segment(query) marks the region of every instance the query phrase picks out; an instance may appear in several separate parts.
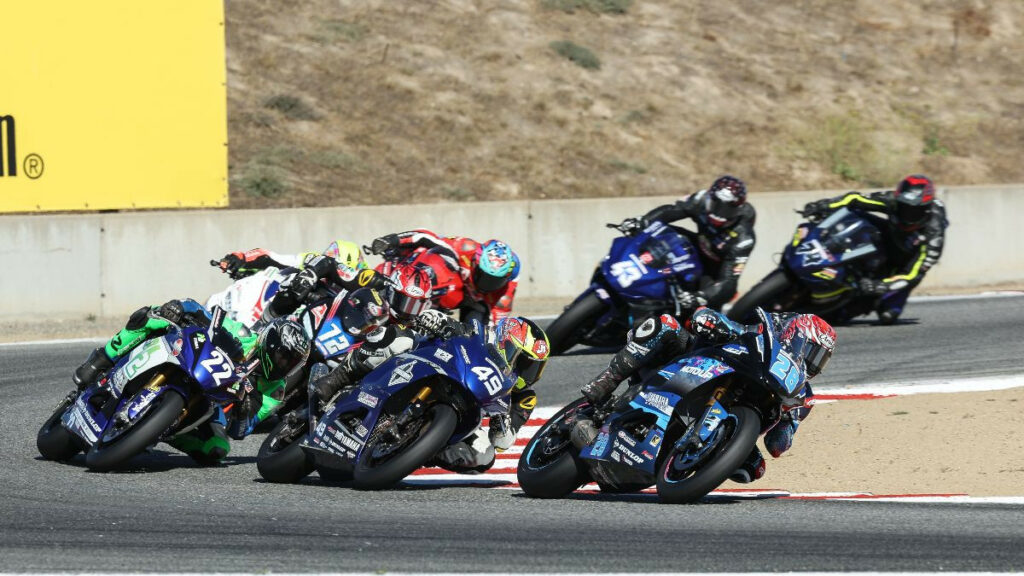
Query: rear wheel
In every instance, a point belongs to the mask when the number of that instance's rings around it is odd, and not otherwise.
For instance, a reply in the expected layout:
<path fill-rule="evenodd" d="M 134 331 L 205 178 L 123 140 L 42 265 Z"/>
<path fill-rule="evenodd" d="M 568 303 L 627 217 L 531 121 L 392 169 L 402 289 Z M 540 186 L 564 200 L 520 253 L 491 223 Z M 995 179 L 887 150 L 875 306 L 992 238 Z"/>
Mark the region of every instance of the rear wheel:
<path fill-rule="evenodd" d="M 268 435 L 260 446 L 257 457 L 257 467 L 260 474 L 265 480 L 275 483 L 295 483 L 311 473 L 313 469 L 313 458 L 300 448 L 301 441 L 308 435 L 309 421 L 305 411 L 297 411 L 284 416 Z"/>
<path fill-rule="evenodd" d="M 147 413 L 131 425 L 129 429 L 109 441 L 101 440 L 92 446 L 86 456 L 86 464 L 90 469 L 98 471 L 107 471 L 123 463 L 143 451 L 146 447 L 156 443 L 160 437 L 175 421 L 181 414 L 185 404 L 184 398 L 175 390 L 167 390 L 154 400 Z"/>
<path fill-rule="evenodd" d="M 82 448 L 76 436 L 64 427 L 61 420 L 63 415 L 74 402 L 78 395 L 70 393 L 56 408 L 49 418 L 44 422 L 37 435 L 37 448 L 41 456 L 46 459 L 59 461 L 68 460 L 80 452 Z"/>
<path fill-rule="evenodd" d="M 381 417 L 363 448 L 353 473 L 353 486 L 358 489 L 382 489 L 392 486 L 420 467 L 443 448 L 451 437 L 457 424 L 457 415 L 453 408 L 445 404 L 433 404 L 423 416 L 395 430 L 393 417 Z"/>
<path fill-rule="evenodd" d="M 736 419 L 728 418 L 722 422 L 707 446 L 703 449 L 687 448 L 681 451 L 673 445 L 659 466 L 657 477 L 657 491 L 660 499 L 667 503 L 687 503 L 697 501 L 724 482 L 743 462 L 753 449 L 760 430 L 761 422 L 757 412 L 747 406 L 735 406 L 729 411 Z"/>
<path fill-rule="evenodd" d="M 570 431 L 568 421 L 574 418 L 581 408 L 589 407 L 587 400 L 581 398 L 565 407 L 548 420 L 531 439 L 525 448 L 517 469 L 517 478 L 521 488 L 527 496 L 541 498 L 559 498 L 571 493 L 589 480 L 585 465 L 578 461 L 576 451 L 570 440 Z"/>
<path fill-rule="evenodd" d="M 767 276 L 752 288 L 732 306 L 727 316 L 731 320 L 742 322 L 751 314 L 756 307 L 768 307 L 793 288 L 794 284 L 785 271 L 779 268 Z"/>
<path fill-rule="evenodd" d="M 608 307 L 596 294 L 590 293 L 567 307 L 559 317 L 555 319 L 545 331 L 549 339 L 551 354 L 558 355 L 563 353 L 571 348 L 579 342 L 586 330 L 590 329 Z"/>

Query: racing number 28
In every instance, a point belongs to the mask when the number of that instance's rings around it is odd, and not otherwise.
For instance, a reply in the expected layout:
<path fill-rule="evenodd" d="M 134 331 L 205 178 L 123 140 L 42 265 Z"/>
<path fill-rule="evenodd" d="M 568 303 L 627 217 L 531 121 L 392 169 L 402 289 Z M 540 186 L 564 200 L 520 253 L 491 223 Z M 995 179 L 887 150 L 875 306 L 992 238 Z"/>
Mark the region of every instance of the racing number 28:
<path fill-rule="evenodd" d="M 800 383 L 800 369 L 787 354 L 783 352 L 779 352 L 775 362 L 770 369 L 770 373 L 784 383 L 786 389 L 790 392 L 794 392 Z"/>

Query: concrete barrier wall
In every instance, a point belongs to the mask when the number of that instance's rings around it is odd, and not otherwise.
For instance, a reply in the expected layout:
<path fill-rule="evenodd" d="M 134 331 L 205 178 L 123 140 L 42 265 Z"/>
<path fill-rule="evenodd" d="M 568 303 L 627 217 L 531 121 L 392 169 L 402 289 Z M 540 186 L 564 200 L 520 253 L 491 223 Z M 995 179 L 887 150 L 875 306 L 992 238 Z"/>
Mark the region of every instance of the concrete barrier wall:
<path fill-rule="evenodd" d="M 365 243 L 382 234 L 420 227 L 482 239 L 494 237 L 507 241 L 520 255 L 524 264 L 519 293 L 520 298 L 572 298 L 586 286 L 595 265 L 606 253 L 616 233 L 603 225 L 641 214 L 658 205 L 676 200 L 672 197 L 565 200 L 310 209 L 190 211 L 0 217 L 0 319 L 16 319 L 42 315 L 53 317 L 122 316 L 142 305 L 185 295 L 202 299 L 225 286 L 228 279 L 207 263 L 233 250 L 264 246 L 283 253 L 323 248 L 335 237 Z M 940 191 L 951 221 L 942 262 L 927 275 L 926 287 L 959 287 L 1024 281 L 1024 251 L 1011 217 L 1024 210 L 1024 185 L 949 188 Z M 758 210 L 756 247 L 739 289 L 743 292 L 771 270 L 800 217 L 792 211 L 808 201 L 840 193 L 838 191 L 752 194 L 750 200 Z"/>

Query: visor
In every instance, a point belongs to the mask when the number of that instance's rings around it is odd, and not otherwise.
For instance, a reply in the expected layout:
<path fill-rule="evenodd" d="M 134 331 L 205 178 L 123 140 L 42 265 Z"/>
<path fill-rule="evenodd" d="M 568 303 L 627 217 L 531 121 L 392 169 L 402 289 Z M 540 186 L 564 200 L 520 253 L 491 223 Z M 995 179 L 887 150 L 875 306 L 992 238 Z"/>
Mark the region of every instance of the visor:
<path fill-rule="evenodd" d="M 734 204 L 735 197 L 732 191 L 728 189 L 721 189 L 708 192 L 705 199 L 705 211 L 711 225 L 718 227 L 726 225 L 737 217 L 741 206 Z"/>
<path fill-rule="evenodd" d="M 808 378 L 813 377 L 820 373 L 827 365 L 831 357 L 832 352 L 822 345 L 807 339 L 806 337 L 800 334 L 796 334 L 792 338 L 789 344 L 790 349 L 795 357 L 803 359 L 804 365 Z"/>
<path fill-rule="evenodd" d="M 431 307 L 431 300 L 423 298 L 416 298 L 403 293 L 396 291 L 393 296 L 391 304 L 391 308 L 394 313 L 400 317 L 405 318 L 415 317 L 421 312 Z"/>
<path fill-rule="evenodd" d="M 478 268 L 473 272 L 473 280 L 477 291 L 487 293 L 496 291 L 506 286 L 509 281 L 509 277 L 497 277 L 489 274 Z"/>
<path fill-rule="evenodd" d="M 266 355 L 260 360 L 263 363 L 264 373 L 268 380 L 277 380 L 285 378 L 294 370 L 301 368 L 306 355 L 298 351 L 285 348 L 276 349 L 272 354 Z"/>
<path fill-rule="evenodd" d="M 930 211 L 929 206 L 921 205 L 914 205 L 903 203 L 898 203 L 897 208 L 897 215 L 900 223 L 907 224 L 922 224 L 927 218 Z"/>

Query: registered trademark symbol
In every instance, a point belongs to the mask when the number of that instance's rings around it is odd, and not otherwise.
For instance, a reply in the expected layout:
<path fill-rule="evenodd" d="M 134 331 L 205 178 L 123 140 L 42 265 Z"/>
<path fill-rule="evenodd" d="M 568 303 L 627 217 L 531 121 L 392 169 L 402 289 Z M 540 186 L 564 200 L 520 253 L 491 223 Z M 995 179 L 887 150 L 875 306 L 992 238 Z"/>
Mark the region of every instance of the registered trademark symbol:
<path fill-rule="evenodd" d="M 23 170 L 26 176 L 31 179 L 38 179 L 44 173 L 44 163 L 42 157 L 34 153 L 26 156 L 23 163 Z"/>

